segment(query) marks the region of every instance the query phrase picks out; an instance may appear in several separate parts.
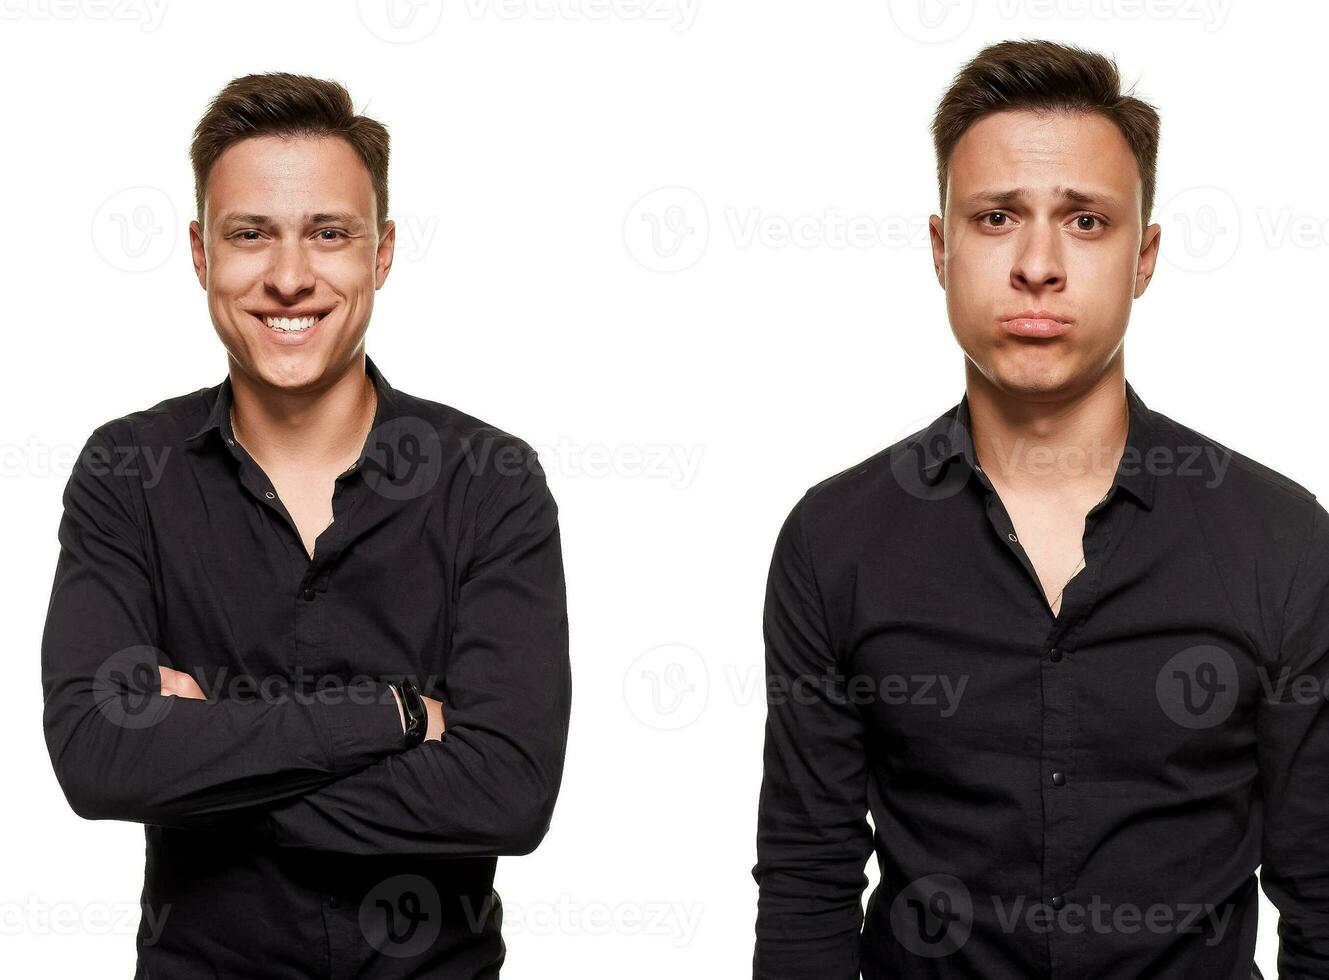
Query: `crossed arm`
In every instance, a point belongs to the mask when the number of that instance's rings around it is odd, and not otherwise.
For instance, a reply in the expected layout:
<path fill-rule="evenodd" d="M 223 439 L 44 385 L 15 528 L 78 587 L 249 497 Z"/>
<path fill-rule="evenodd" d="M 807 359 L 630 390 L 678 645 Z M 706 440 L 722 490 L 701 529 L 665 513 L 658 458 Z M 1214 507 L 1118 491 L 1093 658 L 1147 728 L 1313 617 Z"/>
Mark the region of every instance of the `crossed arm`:
<path fill-rule="evenodd" d="M 42 647 L 45 734 L 57 780 L 75 812 L 88 819 L 118 819 L 170 827 L 255 833 L 273 844 L 348 853 L 465 856 L 529 853 L 546 833 L 561 779 L 570 701 L 566 608 L 556 507 L 534 456 L 520 474 L 499 479 L 476 511 L 473 554 L 460 589 L 447 670 L 448 705 L 430 698 L 430 738 L 410 750 L 402 750 L 403 714 L 384 680 L 361 681 L 309 698 L 203 700 L 193 695 L 203 693 L 177 669 L 161 665 L 153 592 L 129 489 L 123 478 L 76 466 L 65 491 L 59 554 Z"/>
<path fill-rule="evenodd" d="M 160 696 L 175 696 L 199 700 L 206 700 L 206 696 L 190 674 L 158 664 L 160 679 Z M 425 741 L 440 740 L 445 727 L 441 701 L 422 695 L 428 719 Z M 395 697 L 404 736 L 406 727 L 405 713 L 398 690 L 394 687 L 391 691 Z"/>

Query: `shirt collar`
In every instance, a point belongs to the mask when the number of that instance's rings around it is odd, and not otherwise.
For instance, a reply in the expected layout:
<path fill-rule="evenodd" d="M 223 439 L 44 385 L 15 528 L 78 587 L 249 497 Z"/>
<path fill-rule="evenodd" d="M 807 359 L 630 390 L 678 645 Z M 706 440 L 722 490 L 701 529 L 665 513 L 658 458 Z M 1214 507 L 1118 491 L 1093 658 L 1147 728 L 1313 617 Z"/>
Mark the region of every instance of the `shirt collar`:
<path fill-rule="evenodd" d="M 220 384 L 208 390 L 205 396 L 210 402 L 205 420 L 200 427 L 184 439 L 191 447 L 205 445 L 208 434 L 216 430 L 230 444 L 234 438 L 230 421 L 230 411 L 233 404 L 233 392 L 230 374 Z M 359 467 L 375 448 L 373 433 L 381 431 L 385 424 L 400 417 L 402 410 L 398 392 L 387 380 L 367 353 L 365 359 L 365 372 L 375 387 L 377 395 L 377 405 L 370 438 L 366 439 L 364 450 L 355 466 Z M 388 472 L 389 477 L 396 479 L 401 453 L 389 452 L 385 453 L 373 453 L 376 464 Z"/>
<path fill-rule="evenodd" d="M 1134 497 L 1148 510 L 1153 506 L 1156 477 L 1147 464 L 1150 451 L 1158 445 L 1158 429 L 1153 414 L 1129 383 L 1125 381 L 1125 388 L 1129 417 L 1126 445 L 1112 485 L 1104 499 L 1119 487 Z M 971 470 L 981 474 L 971 436 L 971 418 L 967 391 L 959 403 L 932 423 L 922 434 L 923 472 L 929 474 L 951 459 L 960 457 Z"/>

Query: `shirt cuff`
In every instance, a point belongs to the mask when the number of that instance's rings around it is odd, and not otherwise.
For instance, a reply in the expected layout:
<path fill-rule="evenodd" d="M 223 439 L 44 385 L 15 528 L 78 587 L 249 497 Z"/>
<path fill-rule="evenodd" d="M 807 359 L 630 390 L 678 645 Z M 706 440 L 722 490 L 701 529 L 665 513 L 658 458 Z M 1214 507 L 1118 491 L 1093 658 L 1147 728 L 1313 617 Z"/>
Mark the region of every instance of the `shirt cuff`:
<path fill-rule="evenodd" d="M 332 771 L 341 777 L 404 749 L 404 738 L 399 710 L 389 682 L 377 680 L 365 680 L 316 697 L 327 737 Z"/>

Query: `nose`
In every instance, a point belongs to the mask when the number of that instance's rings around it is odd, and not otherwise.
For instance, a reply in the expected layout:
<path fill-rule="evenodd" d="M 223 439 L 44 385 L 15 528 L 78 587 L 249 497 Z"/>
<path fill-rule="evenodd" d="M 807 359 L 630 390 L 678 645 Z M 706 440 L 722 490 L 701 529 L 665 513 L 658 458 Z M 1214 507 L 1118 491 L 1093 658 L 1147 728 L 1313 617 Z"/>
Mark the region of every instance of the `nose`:
<path fill-rule="evenodd" d="M 1024 290 L 1036 290 L 1064 285 L 1065 271 L 1061 253 L 1061 243 L 1056 229 L 1030 221 L 1020 233 L 1019 245 L 1011 270 L 1012 284 Z"/>
<path fill-rule="evenodd" d="M 280 243 L 272 250 L 273 262 L 267 277 L 269 286 L 284 302 L 291 305 L 303 295 L 313 289 L 315 282 L 313 267 L 302 241 L 298 240 L 288 240 Z"/>

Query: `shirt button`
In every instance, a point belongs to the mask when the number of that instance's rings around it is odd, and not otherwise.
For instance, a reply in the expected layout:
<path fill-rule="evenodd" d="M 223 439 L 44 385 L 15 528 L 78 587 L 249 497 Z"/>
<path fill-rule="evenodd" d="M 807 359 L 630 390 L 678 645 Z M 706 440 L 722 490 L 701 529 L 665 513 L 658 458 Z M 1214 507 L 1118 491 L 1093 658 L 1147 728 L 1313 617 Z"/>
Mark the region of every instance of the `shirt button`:
<path fill-rule="evenodd" d="M 1052 648 L 1048 654 L 1052 662 L 1061 662 L 1063 655 L 1063 651 L 1059 648 Z"/>
<path fill-rule="evenodd" d="M 268 499 L 275 499 L 275 494 L 271 491 L 266 491 L 264 496 Z"/>
<path fill-rule="evenodd" d="M 339 909 L 341 906 L 341 901 L 340 897 L 336 895 L 331 895 L 328 899 L 329 906 L 334 909 Z"/>
<path fill-rule="evenodd" d="M 235 439 L 228 437 L 226 439 L 227 444 L 233 446 L 235 445 Z"/>
<path fill-rule="evenodd" d="M 302 598 L 306 601 L 313 601 L 316 597 L 316 592 L 312 589 L 305 589 L 302 594 Z"/>
<path fill-rule="evenodd" d="M 1054 785 L 1059 786 L 1065 785 L 1066 780 L 1064 772 L 1054 772 L 1052 775 L 1052 781 Z"/>
<path fill-rule="evenodd" d="M 1059 910 L 1064 907 L 1065 903 L 1064 899 L 1061 895 L 1051 897 L 1050 904 L 1054 910 Z"/>

